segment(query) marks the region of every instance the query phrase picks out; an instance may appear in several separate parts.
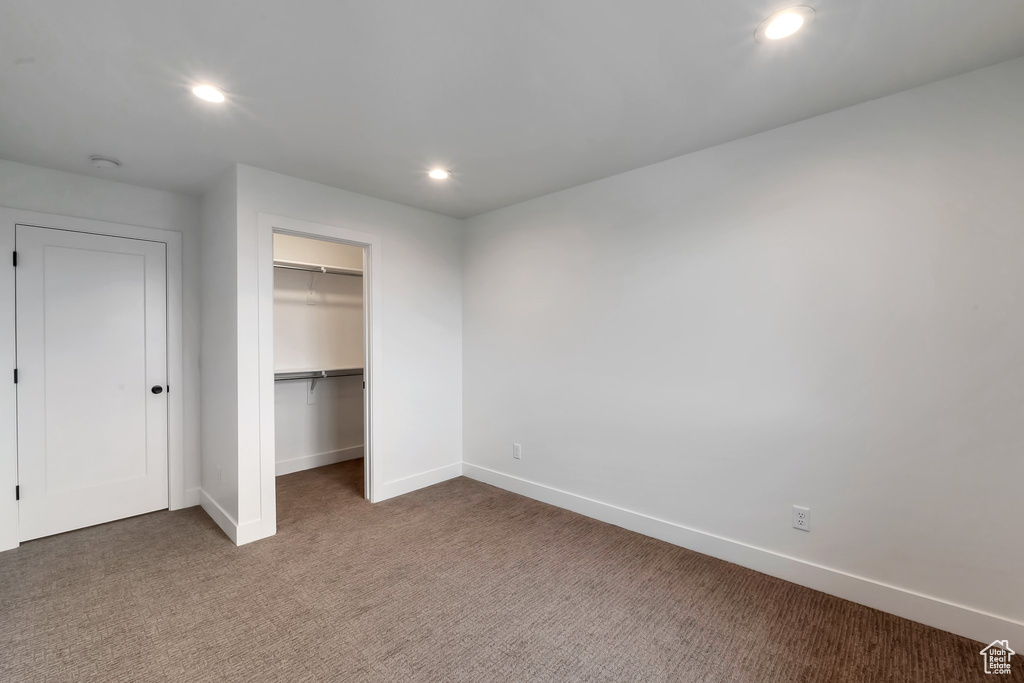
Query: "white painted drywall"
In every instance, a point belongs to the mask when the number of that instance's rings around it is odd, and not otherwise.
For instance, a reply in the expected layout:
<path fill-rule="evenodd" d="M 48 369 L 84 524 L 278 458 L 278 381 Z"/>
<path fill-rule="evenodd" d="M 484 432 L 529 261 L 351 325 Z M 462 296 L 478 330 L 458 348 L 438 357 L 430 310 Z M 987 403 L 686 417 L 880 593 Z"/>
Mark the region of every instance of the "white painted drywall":
<path fill-rule="evenodd" d="M 365 346 L 362 276 L 323 274 L 284 269 L 274 269 L 274 371 L 363 367 Z M 330 378 L 319 381 L 284 381 L 275 384 L 275 456 L 279 475 L 362 455 L 364 418 L 363 379 L 362 375 Z M 287 235 L 274 234 L 274 259 L 362 270 L 363 251 L 360 247 Z"/>
<path fill-rule="evenodd" d="M 1024 547 L 1016 530 L 1024 516 L 1024 399 L 1024 60 L 1016 60 L 469 219 L 464 291 L 464 449 L 467 472 L 473 464 L 762 549 L 1015 621 L 1024 623 Z M 810 534 L 789 528 L 792 504 L 810 506 L 813 522 Z M 522 461 L 512 459 L 512 442 L 522 442 Z"/>
<path fill-rule="evenodd" d="M 296 381 L 280 382 L 275 385 L 275 457 L 278 474 L 285 474 L 363 456 L 363 435 L 364 405 L 362 376 L 334 378 L 318 381 L 313 391 L 314 399 L 311 404 L 307 400 L 310 381 Z"/>
<path fill-rule="evenodd" d="M 257 258 L 258 214 L 264 213 L 350 229 L 380 236 L 382 294 L 374 309 L 382 324 L 382 353 L 375 370 L 376 411 L 374 417 L 378 432 L 373 457 L 386 485 L 396 492 L 430 478 L 429 471 L 461 472 L 462 449 L 462 221 L 247 166 L 238 165 L 238 364 L 240 523 L 259 520 L 259 378 Z"/>
<path fill-rule="evenodd" d="M 365 338 L 363 330 L 362 278 L 349 276 L 313 274 L 308 272 L 274 269 L 274 370 L 284 372 L 295 370 L 363 367 Z M 315 279 L 312 290 L 310 284 Z"/>
<path fill-rule="evenodd" d="M 0 160 L 0 206 L 11 208 L 174 231 L 182 234 L 183 260 L 183 335 L 184 387 L 184 441 L 186 504 L 197 504 L 200 481 L 200 390 L 199 386 L 200 288 L 199 269 L 200 217 L 199 202 L 195 197 L 145 188 L 107 180 Z"/>
<path fill-rule="evenodd" d="M 363 266 L 363 249 L 352 245 L 306 238 L 285 234 L 274 234 L 273 238 L 274 258 L 283 260 L 317 264 L 334 267 L 361 270 Z"/>
<path fill-rule="evenodd" d="M 360 367 L 364 365 L 365 337 L 363 327 L 363 278 L 356 276 L 314 273 L 298 270 L 274 269 L 274 371 Z M 279 248 L 280 238 L 286 237 L 315 245 L 318 241 L 275 234 L 275 258 L 349 268 L 338 264 L 355 262 L 358 269 L 362 268 L 362 248 L 320 241 L 325 250 L 333 250 L 335 257 Z"/>
<path fill-rule="evenodd" d="M 237 273 L 237 183 L 236 172 L 232 166 L 202 198 L 202 298 L 202 474 L 203 506 L 233 539 L 238 518 L 239 481 L 238 476 L 238 337 L 236 321 L 238 296 Z"/>

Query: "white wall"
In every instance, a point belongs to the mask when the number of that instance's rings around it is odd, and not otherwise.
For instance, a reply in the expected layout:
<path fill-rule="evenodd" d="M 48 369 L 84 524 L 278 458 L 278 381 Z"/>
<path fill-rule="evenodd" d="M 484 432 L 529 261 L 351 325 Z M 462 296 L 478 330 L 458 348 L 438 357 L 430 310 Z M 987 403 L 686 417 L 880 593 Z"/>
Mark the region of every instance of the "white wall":
<path fill-rule="evenodd" d="M 257 254 L 258 214 L 263 213 L 356 230 L 381 237 L 382 293 L 374 307 L 382 326 L 382 355 L 375 367 L 374 390 L 379 400 L 374 417 L 378 432 L 373 457 L 385 484 L 384 498 L 412 483 L 413 488 L 431 481 L 431 477 L 457 475 L 462 465 L 462 221 L 251 167 L 237 166 L 238 190 L 238 225 L 239 453 L 240 469 L 239 523 L 244 524 L 259 520 L 259 437 L 258 258 Z"/>
<path fill-rule="evenodd" d="M 236 170 L 232 166 L 204 196 L 202 202 L 202 272 L 203 276 L 202 307 L 202 472 L 203 507 L 235 539 L 238 516 L 239 482 L 238 471 L 238 361 L 237 307 L 238 301 L 237 268 L 237 185 Z"/>
<path fill-rule="evenodd" d="M 46 169 L 0 160 L 0 206 L 11 208 L 174 231 L 183 234 L 183 309 L 184 413 L 184 442 L 186 503 L 197 504 L 200 480 L 199 323 L 200 317 L 199 294 L 199 264 L 200 220 L 198 199 L 190 196 L 138 187 L 108 180 Z"/>
<path fill-rule="evenodd" d="M 274 269 L 274 371 L 364 367 L 364 344 L 363 278 L 358 276 L 316 273 L 284 269 Z M 317 382 L 292 380 L 275 383 L 275 457 L 279 475 L 359 457 L 363 454 L 364 401 L 363 375 L 323 379 Z M 274 259 L 362 270 L 363 249 L 355 246 L 278 234 L 274 234 Z"/>
<path fill-rule="evenodd" d="M 691 541 L 710 552 L 788 577 L 972 636 L 1024 633 L 1024 547 L 1016 530 L 1024 518 L 1024 401 L 1024 60 L 1017 60 L 469 219 L 464 294 L 464 408 L 466 473 L 525 493 Z M 812 508 L 811 533 L 789 527 L 793 503 Z M 511 459 L 512 441 L 523 443 L 522 461 Z"/>
<path fill-rule="evenodd" d="M 287 474 L 363 456 L 364 392 L 362 386 L 363 376 L 350 376 L 317 381 L 309 399 L 309 380 L 280 382 L 275 385 L 275 455 L 277 475 Z"/>
<path fill-rule="evenodd" d="M 274 259 L 315 264 L 340 268 L 346 268 L 359 270 L 363 269 L 363 249 L 356 246 L 283 234 L 273 234 Z"/>
<path fill-rule="evenodd" d="M 308 272 L 274 269 L 274 371 L 333 368 L 363 368 L 365 338 L 363 330 L 362 279 L 358 277 L 314 274 Z M 310 291 L 311 276 L 317 279 Z"/>
<path fill-rule="evenodd" d="M 363 279 L 358 276 L 313 273 L 305 271 L 274 269 L 274 371 L 334 368 L 363 368 L 365 337 L 363 327 Z M 274 258 L 333 266 L 362 269 L 362 248 L 320 241 L 325 251 L 330 250 L 334 256 L 304 253 L 293 248 L 281 248 L 282 238 L 287 238 L 287 244 L 319 242 L 286 235 L 274 235 Z"/>

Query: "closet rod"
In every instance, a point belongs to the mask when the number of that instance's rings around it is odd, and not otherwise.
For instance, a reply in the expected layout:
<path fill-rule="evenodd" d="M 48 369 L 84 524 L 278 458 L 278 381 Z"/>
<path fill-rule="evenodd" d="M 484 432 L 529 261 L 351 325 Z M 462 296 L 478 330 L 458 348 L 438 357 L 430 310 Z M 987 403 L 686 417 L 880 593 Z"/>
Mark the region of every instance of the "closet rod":
<path fill-rule="evenodd" d="M 281 260 L 274 260 L 274 267 L 277 268 L 313 272 L 324 274 L 333 274 L 359 277 L 363 276 L 362 270 L 341 268 L 306 263 L 285 261 Z"/>
<path fill-rule="evenodd" d="M 342 368 L 340 369 L 331 369 L 275 373 L 275 381 L 303 380 L 307 380 L 311 379 L 316 380 L 332 377 L 351 376 L 359 376 L 363 375 L 363 368 Z"/>

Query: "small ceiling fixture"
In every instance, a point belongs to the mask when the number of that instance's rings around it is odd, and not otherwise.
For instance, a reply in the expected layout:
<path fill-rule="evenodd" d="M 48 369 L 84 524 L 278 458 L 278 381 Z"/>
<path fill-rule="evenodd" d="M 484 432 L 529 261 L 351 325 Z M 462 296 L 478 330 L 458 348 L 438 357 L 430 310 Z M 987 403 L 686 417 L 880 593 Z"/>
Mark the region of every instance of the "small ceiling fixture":
<path fill-rule="evenodd" d="M 446 180 L 452 176 L 452 172 L 445 169 L 436 168 L 429 171 L 428 175 L 431 179 L 438 180 Z"/>
<path fill-rule="evenodd" d="M 195 86 L 192 90 L 193 94 L 206 101 L 214 103 L 222 103 L 226 100 L 224 93 L 218 88 L 209 84 L 201 84 Z"/>
<path fill-rule="evenodd" d="M 802 28 L 814 18 L 814 10 L 806 6 L 795 6 L 777 12 L 769 16 L 760 24 L 755 32 L 755 40 L 760 43 L 782 39 L 791 36 Z"/>
<path fill-rule="evenodd" d="M 121 166 L 121 162 L 112 158 L 99 155 L 90 155 L 90 161 L 93 166 L 99 169 L 113 169 Z"/>

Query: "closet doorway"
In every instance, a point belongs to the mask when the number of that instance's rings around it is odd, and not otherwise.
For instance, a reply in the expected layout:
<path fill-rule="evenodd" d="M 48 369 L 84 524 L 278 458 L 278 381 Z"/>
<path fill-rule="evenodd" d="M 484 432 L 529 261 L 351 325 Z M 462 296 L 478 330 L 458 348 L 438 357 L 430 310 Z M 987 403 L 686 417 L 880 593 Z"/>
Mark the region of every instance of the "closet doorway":
<path fill-rule="evenodd" d="M 360 246 L 278 233 L 273 236 L 274 286 L 275 460 L 275 474 L 279 476 L 364 457 L 364 397 L 365 339 L 363 293 L 364 250 Z"/>
<path fill-rule="evenodd" d="M 379 236 L 344 228 L 259 213 L 259 403 L 260 501 L 263 535 L 276 534 L 278 477 L 331 476 L 334 471 L 347 473 L 337 481 L 339 495 L 359 495 L 374 503 L 381 464 L 374 451 L 375 368 L 381 352 L 380 303 L 381 246 Z M 361 469 L 361 484 L 356 478 L 356 469 Z"/>

